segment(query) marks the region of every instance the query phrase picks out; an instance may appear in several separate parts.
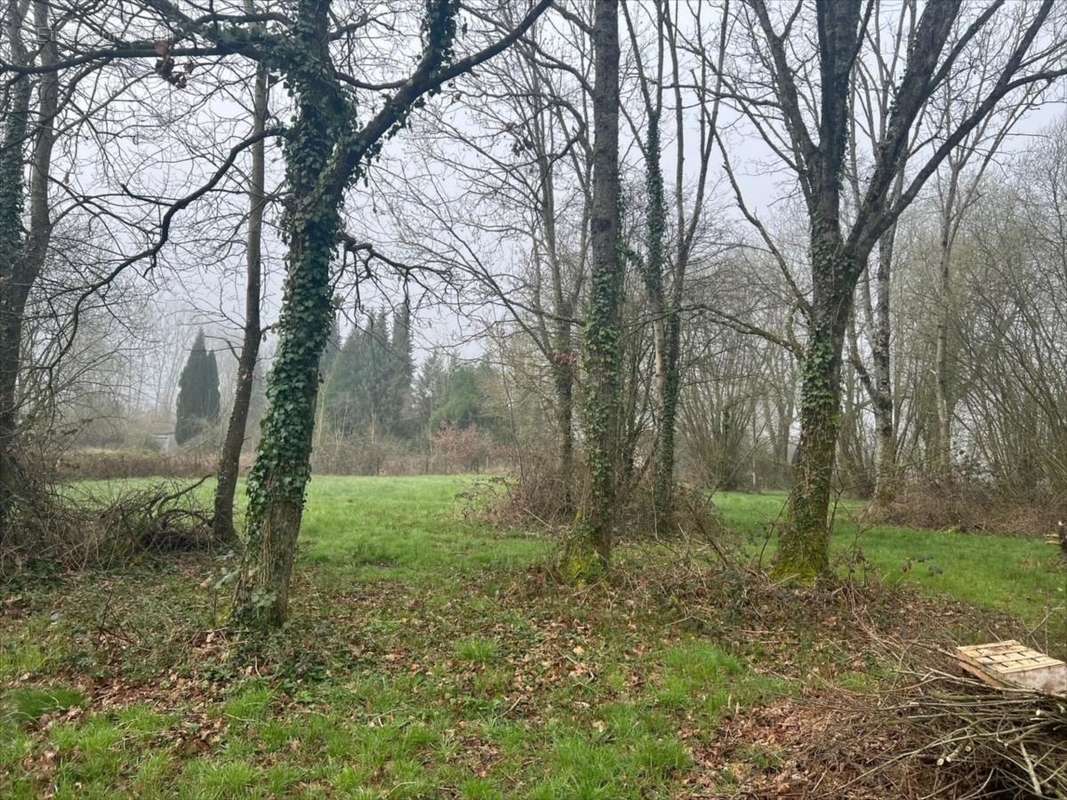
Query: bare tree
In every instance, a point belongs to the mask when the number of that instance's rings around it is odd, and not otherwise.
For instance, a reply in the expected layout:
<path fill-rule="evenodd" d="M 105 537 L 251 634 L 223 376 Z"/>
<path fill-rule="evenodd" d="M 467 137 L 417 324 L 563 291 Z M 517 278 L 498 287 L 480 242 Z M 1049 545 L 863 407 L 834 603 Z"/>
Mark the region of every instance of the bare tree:
<path fill-rule="evenodd" d="M 655 63 L 652 75 L 647 75 L 637 26 L 625 3 L 623 8 L 632 47 L 645 114 L 645 131 L 627 115 L 635 139 L 641 141 L 646 177 L 644 256 L 637 265 L 642 277 L 652 322 L 655 353 L 656 435 L 654 450 L 654 500 L 657 519 L 662 525 L 671 517 L 675 464 L 675 430 L 682 376 L 680 370 L 683 304 L 689 264 L 700 228 L 711 159 L 717 130 L 721 94 L 713 76 L 721 74 L 729 21 L 728 2 L 722 10 L 717 47 L 705 47 L 702 7 L 698 5 L 689 18 L 676 19 L 670 3 L 657 0 L 652 10 L 655 41 Z M 698 152 L 697 177 L 693 192 L 686 192 L 686 96 L 692 91 L 697 109 Z M 661 136 L 665 90 L 673 96 L 672 122 L 673 126 L 673 198 L 666 197 Z M 687 79 L 680 53 L 694 50 L 700 54 L 719 54 L 713 66 L 700 60 Z M 669 200 L 674 204 L 674 249 L 669 251 Z M 693 31 L 685 40 L 678 29 L 683 23 Z"/>
<path fill-rule="evenodd" d="M 4 128 L 0 156 L 0 545 L 4 539 L 14 493 L 18 491 L 19 467 L 17 462 L 18 384 L 22 361 L 23 322 L 27 301 L 44 264 L 53 227 L 49 196 L 53 148 L 56 140 L 55 121 L 61 104 L 59 75 L 54 68 L 58 58 L 52 32 L 51 10 L 48 0 L 33 0 L 32 29 L 38 33 L 31 49 L 24 40 L 30 4 L 10 1 L 6 10 L 6 44 L 12 63 L 23 68 L 37 67 L 43 70 L 35 92 L 29 74 L 16 74 L 4 95 Z M 26 178 L 24 153 L 28 142 L 30 147 L 28 184 Z M 23 233 L 23 210 L 28 199 L 28 230 Z"/>
<path fill-rule="evenodd" d="M 853 89 L 858 64 L 869 58 L 871 18 L 877 3 L 850 0 L 815 2 L 813 20 L 801 2 L 789 8 L 746 0 L 744 28 L 752 32 L 748 51 L 736 72 L 727 76 L 724 95 L 747 119 L 773 153 L 794 173 L 809 216 L 810 297 L 798 296 L 808 324 L 801 371 L 800 439 L 794 462 L 794 484 L 781 537 L 778 570 L 811 580 L 829 567 L 828 513 L 839 426 L 842 354 L 857 285 L 873 248 L 954 149 L 1002 104 L 1034 84 L 1045 85 L 1064 74 L 1063 9 L 1051 1 L 1013 5 L 997 0 L 973 6 L 956 1 L 925 4 L 907 41 L 905 68 L 892 93 L 884 135 L 873 134 L 857 207 L 849 214 L 843 206 Z M 970 65 L 986 76 L 968 113 L 948 122 L 932 118 L 929 105 L 948 79 Z M 986 60 L 969 61 L 988 33 L 994 30 L 1002 46 Z M 919 137 L 920 146 L 908 153 L 917 125 L 927 125 L 939 131 L 937 138 Z M 895 196 L 892 189 L 902 170 L 907 170 L 902 190 Z"/>

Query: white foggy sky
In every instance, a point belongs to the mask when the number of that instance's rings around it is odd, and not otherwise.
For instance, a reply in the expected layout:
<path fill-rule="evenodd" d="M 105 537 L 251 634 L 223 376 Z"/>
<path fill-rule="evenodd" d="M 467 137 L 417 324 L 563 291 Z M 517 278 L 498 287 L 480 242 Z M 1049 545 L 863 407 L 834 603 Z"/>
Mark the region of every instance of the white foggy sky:
<path fill-rule="evenodd" d="M 223 276 L 214 268 L 199 268 L 192 253 L 171 249 L 171 262 L 182 268 L 171 275 L 160 269 L 159 312 L 191 328 L 205 322 L 236 343 L 243 310 L 243 254 L 236 251 L 225 260 L 229 267 Z M 785 205 L 778 202 L 793 189 L 792 176 L 780 168 L 767 148 L 728 108 L 722 109 L 722 126 L 729 128 L 728 148 L 747 203 L 772 230 Z M 415 342 L 420 359 L 433 347 L 465 357 L 477 357 L 482 347 L 468 338 L 480 329 L 482 322 L 444 308 L 422 310 L 415 326 Z M 388 170 L 411 159 L 411 137 L 418 128 L 417 123 L 385 144 L 380 164 L 372 169 L 371 190 L 358 186 L 348 207 L 355 229 L 382 227 L 382 219 L 365 226 L 368 195 L 373 196 L 374 170 Z M 1064 111 L 1062 85 L 1054 96 L 1021 121 L 1005 147 L 1006 155 L 1023 147 Z M 157 166 L 135 175 L 143 191 L 152 188 L 161 194 L 180 195 L 182 185 L 196 185 L 208 170 L 190 172 L 179 165 L 169 168 Z M 248 115 L 234 98 L 210 109 L 211 126 L 222 120 L 222 128 L 213 131 L 205 120 L 202 136 L 219 135 L 221 151 L 248 129 Z M 267 269 L 265 322 L 274 320 L 280 296 L 283 247 L 271 229 L 264 248 Z M 709 181 L 708 212 L 723 215 L 742 225 L 732 202 L 733 192 L 722 177 L 719 155 L 715 152 Z M 697 124 L 689 111 L 686 145 L 687 177 L 693 182 L 699 164 Z M 183 101 L 171 87 L 155 88 L 162 116 Z M 273 144 L 268 155 L 272 183 L 280 181 L 282 170 L 279 150 Z M 284 120 L 284 94 L 279 86 L 272 92 L 272 109 Z M 512 250 L 504 243 L 496 246 L 495 257 L 513 260 L 525 243 Z M 668 174 L 673 174 L 673 145 L 667 140 L 664 155 Z M 624 146 L 633 147 L 625 123 L 621 130 Z M 235 196 L 226 201 L 240 211 L 244 200 Z M 368 305 L 382 305 L 371 294 Z M 230 357 L 220 352 L 220 364 Z M 179 230 L 174 237 L 179 243 L 183 237 Z M 636 155 L 631 152 L 630 163 L 637 163 Z M 190 341 L 195 330 L 185 333 Z"/>

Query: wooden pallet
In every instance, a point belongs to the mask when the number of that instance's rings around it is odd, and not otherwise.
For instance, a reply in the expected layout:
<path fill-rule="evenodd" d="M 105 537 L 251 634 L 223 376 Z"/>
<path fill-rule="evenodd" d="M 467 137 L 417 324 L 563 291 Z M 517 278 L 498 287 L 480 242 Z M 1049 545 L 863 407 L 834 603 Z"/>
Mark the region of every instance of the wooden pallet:
<path fill-rule="evenodd" d="M 987 683 L 1002 688 L 1009 687 L 1029 689 L 1048 694 L 1067 696 L 1067 664 L 1030 648 L 1014 640 L 993 643 L 956 647 L 957 657 L 963 669 Z"/>

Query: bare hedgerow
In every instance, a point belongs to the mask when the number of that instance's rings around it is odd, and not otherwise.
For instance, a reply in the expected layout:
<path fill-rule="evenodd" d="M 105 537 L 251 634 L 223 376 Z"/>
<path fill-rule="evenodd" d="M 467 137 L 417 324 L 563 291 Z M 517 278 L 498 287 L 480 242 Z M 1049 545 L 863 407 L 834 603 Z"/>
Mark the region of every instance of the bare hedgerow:
<path fill-rule="evenodd" d="M 920 528 L 1054 537 L 1060 520 L 1067 519 L 1067 500 L 1049 493 L 1045 496 L 1021 495 L 1000 487 L 974 481 L 962 482 L 909 483 L 901 488 L 889 507 L 878 511 L 878 521 Z"/>

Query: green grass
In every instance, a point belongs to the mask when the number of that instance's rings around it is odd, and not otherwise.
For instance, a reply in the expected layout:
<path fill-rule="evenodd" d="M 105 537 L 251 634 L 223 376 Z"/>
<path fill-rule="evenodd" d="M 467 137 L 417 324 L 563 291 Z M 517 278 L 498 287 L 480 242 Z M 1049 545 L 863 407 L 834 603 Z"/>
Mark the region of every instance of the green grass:
<path fill-rule="evenodd" d="M 847 500 L 837 507 L 833 551 L 841 571 L 860 568 L 854 556 L 862 555 L 868 566 L 888 582 L 910 584 L 929 594 L 953 598 L 983 608 L 1005 612 L 1035 624 L 1067 603 L 1067 580 L 1055 548 L 1036 538 L 923 530 L 881 525 L 869 526 L 856 523 L 862 504 Z M 757 553 L 767 544 L 764 560 L 769 563 L 775 549 L 774 541 L 767 541 L 767 528 L 779 519 L 785 499 L 780 493 L 755 495 L 723 493 L 714 499 L 727 524 L 745 534 L 749 552 Z"/>
<path fill-rule="evenodd" d="M 289 626 L 259 643 L 219 630 L 228 588 L 215 589 L 218 576 L 232 570 L 229 561 L 194 556 L 147 563 L 116 572 L 68 576 L 0 588 L 17 613 L 0 616 L 0 797 L 32 798 L 53 787 L 56 797 L 233 798 L 441 798 L 545 800 L 671 798 L 701 765 L 697 755 L 729 717 L 804 688 L 808 675 L 855 690 L 875 686 L 879 677 L 829 631 L 801 630 L 780 645 L 764 643 L 726 620 L 697 619 L 666 597 L 643 602 L 625 586 L 601 592 L 538 582 L 536 567 L 553 551 L 550 541 L 518 533 L 501 533 L 464 518 L 456 496 L 470 484 L 463 478 L 315 478 L 310 488 Z M 1063 597 L 1063 572 L 1056 572 L 1052 547 L 1022 539 L 884 528 L 863 531 L 841 514 L 834 547 L 844 570 L 858 549 L 883 578 L 1034 622 Z M 784 499 L 779 495 L 722 495 L 715 499 L 727 523 L 739 530 L 754 558 Z M 780 755 L 756 744 L 734 755 L 761 770 L 776 768 Z"/>
<path fill-rule="evenodd" d="M 86 700 L 82 692 L 63 686 L 44 687 L 40 686 L 28 686 L 9 690 L 3 696 L 3 704 L 0 708 L 0 713 L 10 721 L 20 724 L 35 722 L 46 714 L 65 711 L 72 708 L 85 705 Z"/>

